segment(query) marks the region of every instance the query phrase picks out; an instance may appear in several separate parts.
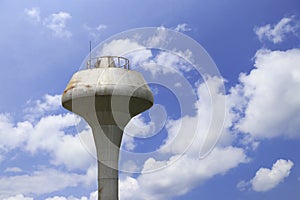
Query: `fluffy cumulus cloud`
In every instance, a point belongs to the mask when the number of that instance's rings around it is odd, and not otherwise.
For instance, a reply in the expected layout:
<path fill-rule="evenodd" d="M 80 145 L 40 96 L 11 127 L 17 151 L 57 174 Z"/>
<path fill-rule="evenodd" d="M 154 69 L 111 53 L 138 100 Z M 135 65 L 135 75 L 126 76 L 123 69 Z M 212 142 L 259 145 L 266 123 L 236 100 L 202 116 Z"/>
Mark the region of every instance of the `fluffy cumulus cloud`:
<path fill-rule="evenodd" d="M 10 167 L 8 168 L 7 168 L 3 171 L 6 172 L 11 172 L 18 173 L 23 171 L 21 168 L 17 167 Z"/>
<path fill-rule="evenodd" d="M 85 197 L 85 196 L 78 198 L 71 196 L 67 197 L 61 196 L 56 196 L 45 199 L 46 200 L 98 200 L 98 196 L 97 191 L 90 193 L 89 197 Z"/>
<path fill-rule="evenodd" d="M 243 190 L 247 187 L 251 186 L 254 191 L 259 192 L 265 192 L 270 190 L 274 188 L 284 181 L 284 179 L 288 177 L 294 164 L 293 162 L 289 160 L 279 159 L 273 165 L 271 169 L 265 168 L 261 168 L 257 171 L 255 175 L 249 182 L 243 181 L 241 181 L 238 185 L 238 187 L 242 190 Z"/>
<path fill-rule="evenodd" d="M 49 114 L 50 111 L 57 110 L 60 99 L 60 95 L 45 95 L 43 99 L 29 103 L 26 110 L 28 114 L 33 113 L 32 121 L 23 121 L 17 122 L 13 117 L 8 114 L 0 114 L 0 151 L 3 155 L 3 159 L 6 159 L 9 153 L 14 150 L 22 151 L 33 156 L 42 153 L 50 158 L 48 167 L 40 169 L 33 169 L 33 172 L 26 172 L 18 167 L 8 167 L 5 171 L 5 175 L 0 178 L 0 198 L 19 199 L 26 199 L 23 195 L 39 195 L 61 190 L 68 187 L 87 186 L 95 185 L 97 169 L 93 158 L 84 145 L 92 146 L 94 150 L 94 146 L 92 135 L 90 129 L 84 129 L 77 133 L 74 125 L 79 119 L 71 114 Z M 63 166 L 68 170 L 64 171 L 57 170 L 53 168 L 55 166 Z M 35 112 L 40 112 L 41 116 L 37 117 Z M 78 170 L 73 173 L 72 170 Z M 35 188 L 34 193 L 32 188 Z"/>
<path fill-rule="evenodd" d="M 34 199 L 30 197 L 26 197 L 22 194 L 17 194 L 16 196 L 12 196 L 7 198 L 2 199 L 4 200 L 34 200 Z"/>
<path fill-rule="evenodd" d="M 171 199 L 176 196 L 185 194 L 197 185 L 218 174 L 224 174 L 229 170 L 235 167 L 246 160 L 245 155 L 242 149 L 231 147 L 227 147 L 223 148 L 215 148 L 211 154 L 203 159 L 202 160 L 189 155 L 185 155 L 178 159 L 175 155 L 167 161 L 157 161 L 153 159 L 148 159 L 145 163 L 144 170 L 148 171 L 151 168 L 157 168 L 155 165 L 164 166 L 169 162 L 175 162 L 166 168 L 164 168 L 155 172 L 142 174 L 138 178 L 128 177 L 123 178 L 120 183 L 120 195 L 123 200 L 140 200 L 147 199 L 151 200 L 166 199 Z M 224 164 L 220 166 L 220 157 Z"/>
<path fill-rule="evenodd" d="M 187 64 L 183 59 L 176 54 L 171 52 L 167 52 L 161 51 L 163 52 L 158 53 L 155 57 L 148 60 L 146 60 L 142 63 L 140 63 L 140 64 L 143 69 L 148 71 L 154 76 L 158 74 L 162 74 L 166 75 L 171 73 L 175 73 L 188 72 L 192 70 L 192 67 Z M 181 51 L 180 54 L 182 54 Z"/>
<path fill-rule="evenodd" d="M 38 195 L 45 194 L 64 189 L 68 187 L 75 187 L 80 185 L 84 185 L 89 182 L 88 178 L 90 177 L 85 174 L 82 174 L 66 172 L 48 168 L 44 169 L 41 169 L 29 174 L 10 176 L 4 177 L 6 176 L 0 178 L 0 192 L 1 190 L 0 199 L 11 197 L 11 196 L 20 194 L 27 195 Z"/>
<path fill-rule="evenodd" d="M 66 28 L 66 24 L 67 20 L 71 19 L 71 15 L 69 13 L 60 11 L 62 12 L 54 13 L 52 14 L 45 19 L 43 23 L 45 27 L 46 27 L 52 31 L 54 35 L 55 36 L 61 38 L 68 38 L 72 36 L 72 33 L 68 30 Z"/>
<path fill-rule="evenodd" d="M 174 30 L 177 31 L 182 32 L 186 32 L 191 30 L 191 29 L 187 27 L 189 26 L 185 23 L 181 24 L 178 24 Z"/>
<path fill-rule="evenodd" d="M 256 138 L 273 138 L 279 136 L 283 136 L 289 138 L 300 138 L 300 96 L 296 94 L 300 91 L 300 69 L 299 65 L 300 61 L 300 49 L 293 49 L 285 51 L 272 51 L 263 49 L 257 52 L 255 58 L 255 68 L 248 74 L 240 74 L 240 80 L 241 84 L 236 86 L 232 91 L 238 95 L 243 100 L 240 100 L 240 106 L 244 108 L 243 116 L 239 121 L 236 126 L 238 130 L 245 132 Z"/>
<path fill-rule="evenodd" d="M 228 134 L 224 133 L 221 140 L 213 150 L 200 160 L 200 151 L 203 144 L 206 141 L 219 139 L 214 132 L 220 131 L 214 127 L 209 127 L 209 119 L 212 114 L 212 108 L 223 101 L 224 94 L 220 93 L 219 88 L 223 80 L 215 78 L 211 78 L 206 81 L 212 91 L 209 91 L 205 83 L 199 85 L 198 94 L 201 95 L 201 101 L 197 102 L 196 106 L 198 110 L 198 114 L 194 116 L 186 116 L 180 119 L 170 121 L 166 127 L 168 131 L 168 137 L 159 149 L 160 153 L 173 155 L 169 159 L 159 160 L 152 158 L 147 159 L 143 166 L 142 174 L 136 178 L 127 176 L 122 178 L 120 184 L 120 189 L 122 200 L 132 199 L 137 200 L 148 199 L 152 200 L 165 199 L 171 199 L 176 196 L 185 194 L 197 185 L 204 182 L 209 179 L 218 174 L 224 174 L 229 170 L 236 167 L 240 164 L 248 161 L 246 154 L 242 148 L 231 146 L 231 138 Z M 218 100 L 213 101 L 213 105 L 208 95 L 216 95 Z M 212 149 L 216 142 L 209 142 L 214 145 L 209 148 Z M 219 165 L 221 159 L 223 164 Z M 207 131 L 211 134 L 206 135 Z M 141 195 L 133 195 L 137 193 Z M 229 124 L 225 126 L 228 128 Z"/>
<path fill-rule="evenodd" d="M 70 114 L 62 115 L 50 116 L 42 118 L 32 129 L 28 138 L 26 142 L 25 149 L 31 153 L 35 154 L 39 151 L 44 151 L 49 153 L 52 158 L 51 163 L 55 165 L 59 165 L 63 164 L 70 169 L 86 169 L 90 164 L 93 158 L 90 155 L 84 145 L 85 144 L 90 144 L 93 148 L 93 140 L 91 132 L 89 130 L 85 130 L 75 135 L 65 134 L 64 129 L 69 127 L 74 126 L 75 122 L 74 116 Z M 76 159 L 79 155 L 81 159 Z M 82 143 L 83 141 L 84 138 L 84 143 Z"/>
<path fill-rule="evenodd" d="M 76 135 L 65 134 L 64 130 L 72 126 L 76 123 L 74 114 L 64 114 L 45 116 L 35 123 L 36 122 L 22 121 L 24 122 L 13 123 L 9 116 L 1 114 L 0 117 L 0 139 L 1 137 L 0 148 L 4 151 L 9 151 L 17 148 L 21 148 L 28 152 L 35 154 L 41 151 L 48 152 L 52 158 L 51 163 L 57 165 L 64 165 L 70 169 L 84 169 L 89 166 L 93 159 L 87 151 L 83 143 L 93 146 L 93 139 L 90 130 L 84 130 Z M 80 155 L 82 159 L 76 159 Z"/>
<path fill-rule="evenodd" d="M 23 108 L 23 112 L 25 113 L 25 119 L 28 119 L 29 121 L 33 121 L 38 118 L 42 116 L 45 112 L 56 111 L 61 107 L 61 95 L 53 95 L 45 94 L 42 99 L 40 99 L 32 101 L 33 100 L 28 100 L 24 109 Z"/>
<path fill-rule="evenodd" d="M 97 200 L 98 198 L 98 194 L 96 190 L 95 192 L 91 192 L 89 196 L 87 197 L 85 196 L 77 198 L 78 197 L 70 196 L 66 197 L 62 196 L 56 196 L 47 198 L 44 200 Z M 5 200 L 34 200 L 34 198 L 28 197 L 26 197 L 22 194 L 17 194 L 17 195 L 2 199 Z"/>
<path fill-rule="evenodd" d="M 168 29 L 166 27 L 162 26 L 161 26 L 156 29 L 156 33 L 150 36 L 145 43 L 148 46 L 155 48 L 160 48 L 168 44 Z"/>
<path fill-rule="evenodd" d="M 198 100 L 194 103 L 197 110 L 197 114 L 193 116 L 187 115 L 177 120 L 168 120 L 166 127 L 168 131 L 168 136 L 164 143 L 161 147 L 161 151 L 165 153 L 180 154 L 188 149 L 188 153 L 201 157 L 202 152 L 209 152 L 220 138 L 221 140 L 218 144 L 230 145 L 230 143 L 224 141 L 230 141 L 231 136 L 227 134 L 226 128 L 227 129 L 232 125 L 229 123 L 223 124 L 226 112 L 229 122 L 229 107 L 225 108 L 225 94 L 222 94 L 221 88 L 223 83 L 223 79 L 212 77 L 207 79 L 205 83 L 200 84 L 197 89 Z"/>
<path fill-rule="evenodd" d="M 147 122 L 142 114 L 140 114 L 131 119 L 129 123 L 127 125 L 124 130 L 125 135 L 137 138 L 148 138 L 157 134 L 164 126 L 166 122 L 167 116 L 166 109 L 165 111 L 164 107 L 158 104 L 156 104 L 152 106 L 151 110 L 148 112 L 151 119 L 151 121 Z"/>
<path fill-rule="evenodd" d="M 296 34 L 297 30 L 299 29 L 299 25 L 300 25 L 298 21 L 296 21 L 294 16 L 290 16 L 292 17 L 285 17 L 280 20 L 277 24 L 273 25 L 269 24 L 259 27 L 255 27 L 254 31 L 255 31 L 256 34 L 261 41 L 265 39 L 266 39 L 276 44 L 281 42 L 285 39 L 288 34 Z"/>
<path fill-rule="evenodd" d="M 53 13 L 43 19 L 41 16 L 40 8 L 36 7 L 31 7 L 33 8 L 26 8 L 24 11 L 26 16 L 32 21 L 37 24 L 40 24 L 48 29 L 52 32 L 55 37 L 62 38 L 69 38 L 73 35 L 72 34 L 68 29 L 67 31 L 67 21 L 71 19 L 72 17 L 70 13 L 62 11 L 55 13 Z"/>
<path fill-rule="evenodd" d="M 1 113 L 0 116 L 0 149 L 5 152 L 16 148 L 21 146 L 28 137 L 28 132 L 33 128 L 31 123 L 27 121 L 21 122 L 16 123 L 18 124 L 14 124 L 12 117 L 8 114 L 5 114 Z"/>
<path fill-rule="evenodd" d="M 27 7 L 24 11 L 25 13 L 29 18 L 29 19 L 36 23 L 40 22 L 41 20 L 40 12 L 40 8 L 38 7 L 33 7 L 29 9 Z"/>
<path fill-rule="evenodd" d="M 137 115 L 137 116 L 131 119 L 131 120 L 125 128 L 124 130 L 124 134 L 122 139 L 123 147 L 128 150 L 134 150 L 135 146 L 136 148 L 134 137 L 145 138 L 150 137 L 153 133 L 155 129 L 156 123 L 152 122 L 148 123 L 145 122 L 145 120 L 142 115 Z"/>
<path fill-rule="evenodd" d="M 276 161 L 277 162 L 273 164 L 272 169 L 262 168 L 257 171 L 255 176 L 251 181 L 252 187 L 254 191 L 262 192 L 270 190 L 274 188 L 275 187 L 287 177 L 289 176 L 291 169 L 293 166 L 293 162 L 289 160 L 285 160 L 281 159 Z"/>
<path fill-rule="evenodd" d="M 122 55 L 134 52 L 135 54 L 131 61 L 134 63 L 139 63 L 140 61 L 140 59 L 146 59 L 152 56 L 151 51 L 149 51 L 142 45 L 137 42 L 130 39 L 116 39 L 118 40 L 113 40 L 110 42 L 104 45 L 102 49 L 100 49 L 100 52 L 96 52 L 98 56 L 99 55 Z"/>
<path fill-rule="evenodd" d="M 5 192 L 0 195 L 5 195 L 6 192 L 8 196 L 8 194 L 13 192 L 14 191 L 17 193 L 30 194 L 32 190 L 34 187 L 37 194 L 41 194 L 58 190 L 70 185 L 74 186 L 79 183 L 75 183 L 72 179 L 75 178 L 80 178 L 75 176 L 72 178 L 72 176 L 68 176 L 68 177 L 60 172 L 52 170 L 41 170 L 43 171 L 38 171 L 34 173 L 31 175 L 26 175 L 6 177 L 2 177 L 0 180 L 1 184 L 1 191 Z M 52 178 L 56 179 L 56 181 L 55 182 L 50 180 Z M 43 186 L 47 185 L 47 187 Z"/>

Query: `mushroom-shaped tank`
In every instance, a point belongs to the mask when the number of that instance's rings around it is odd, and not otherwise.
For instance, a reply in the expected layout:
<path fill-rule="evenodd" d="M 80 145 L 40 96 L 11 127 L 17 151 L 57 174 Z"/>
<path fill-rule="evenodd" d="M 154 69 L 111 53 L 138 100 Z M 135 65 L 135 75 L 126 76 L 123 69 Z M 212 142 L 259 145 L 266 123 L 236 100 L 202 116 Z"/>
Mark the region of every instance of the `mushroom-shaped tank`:
<path fill-rule="evenodd" d="M 103 124 L 117 123 L 124 128 L 124 127 L 132 117 L 150 108 L 153 104 L 153 96 L 149 88 L 142 75 L 138 72 L 129 69 L 129 63 L 126 58 L 120 57 L 107 56 L 97 58 L 93 68 L 80 71 L 74 74 L 62 95 L 62 103 L 65 108 L 85 118 L 89 123 L 91 112 L 96 112 L 100 123 Z M 109 111 L 112 115 L 108 116 Z"/>

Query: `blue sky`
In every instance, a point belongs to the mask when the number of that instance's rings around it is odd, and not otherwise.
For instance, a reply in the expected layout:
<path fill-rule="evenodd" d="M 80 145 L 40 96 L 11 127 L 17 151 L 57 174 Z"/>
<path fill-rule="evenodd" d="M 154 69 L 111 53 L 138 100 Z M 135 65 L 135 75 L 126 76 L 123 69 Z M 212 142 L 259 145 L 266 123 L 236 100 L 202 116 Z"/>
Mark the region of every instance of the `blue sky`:
<path fill-rule="evenodd" d="M 139 160 L 128 160 L 123 156 L 120 164 L 124 170 L 132 173 L 120 173 L 120 200 L 161 199 L 190 200 L 207 199 L 300 199 L 300 156 L 300 94 L 300 4 L 299 0 L 273 1 L 269 0 L 257 1 L 196 1 L 191 0 L 183 1 L 134 0 L 126 1 L 30 1 L 1 0 L 1 6 L 0 22 L 2 26 L 0 36 L 1 73 L 0 124 L 0 199 L 21 200 L 43 199 L 54 200 L 95 199 L 97 187 L 96 180 L 96 164 L 90 130 L 83 124 L 79 123 L 80 119 L 63 109 L 60 104 L 60 96 L 71 77 L 78 70 L 89 52 L 89 40 L 94 47 L 106 40 L 107 47 L 99 50 L 108 54 L 125 51 L 126 47 L 137 50 L 125 55 L 131 60 L 132 68 L 141 72 L 149 83 L 155 98 L 155 106 L 148 112 L 135 118 L 127 129 L 122 148 L 124 152 L 135 154 L 156 151 L 155 157 L 150 154 Z M 179 47 L 171 51 L 147 48 L 137 39 L 107 39 L 124 31 L 153 26 L 161 39 L 166 32 L 172 34 L 177 31 L 190 37 L 207 51 L 218 69 L 219 77 L 202 77 L 194 63 L 188 63 L 196 54 L 192 51 L 179 52 Z M 218 142 L 210 153 L 199 160 L 199 146 L 204 140 L 201 135 L 208 130 L 213 109 L 218 111 L 226 98 L 226 105 L 222 110 L 225 115 L 225 122 Z M 184 153 L 184 149 L 191 141 L 190 137 L 198 136 L 188 150 Z M 150 174 L 151 169 L 159 169 Z"/>

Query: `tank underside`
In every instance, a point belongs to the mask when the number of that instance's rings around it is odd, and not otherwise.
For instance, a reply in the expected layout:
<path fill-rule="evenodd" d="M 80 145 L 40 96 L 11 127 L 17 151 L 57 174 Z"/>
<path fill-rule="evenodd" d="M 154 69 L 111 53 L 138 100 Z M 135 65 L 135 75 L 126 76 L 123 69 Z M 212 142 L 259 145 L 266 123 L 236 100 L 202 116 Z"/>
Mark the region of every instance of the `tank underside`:
<path fill-rule="evenodd" d="M 152 101 L 138 97 L 130 96 L 132 97 L 124 96 L 112 96 L 107 95 L 103 96 L 82 97 L 74 99 L 67 100 L 62 103 L 64 108 L 81 116 L 88 122 L 91 114 L 94 113 L 96 114 L 98 122 L 102 124 L 115 124 L 124 125 L 120 128 L 124 128 L 131 118 L 148 109 L 153 105 Z M 123 121 L 123 123 L 119 122 Z"/>

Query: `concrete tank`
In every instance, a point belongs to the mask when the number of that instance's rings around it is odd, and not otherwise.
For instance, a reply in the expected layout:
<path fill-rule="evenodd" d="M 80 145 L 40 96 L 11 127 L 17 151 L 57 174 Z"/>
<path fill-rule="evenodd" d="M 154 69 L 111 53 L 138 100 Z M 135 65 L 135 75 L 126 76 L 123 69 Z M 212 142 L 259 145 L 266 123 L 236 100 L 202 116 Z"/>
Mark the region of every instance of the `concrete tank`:
<path fill-rule="evenodd" d="M 132 117 L 150 108 L 153 104 L 153 95 L 142 75 L 138 72 L 129 69 L 129 62 L 126 58 L 113 56 L 97 57 L 92 65 L 90 61 L 86 70 L 79 71 L 73 75 L 62 96 L 62 104 L 64 108 L 79 115 L 84 118 L 91 127 L 97 151 L 98 167 L 98 200 L 118 200 L 118 172 L 119 150 L 121 143 L 123 131 L 125 127 Z"/>

